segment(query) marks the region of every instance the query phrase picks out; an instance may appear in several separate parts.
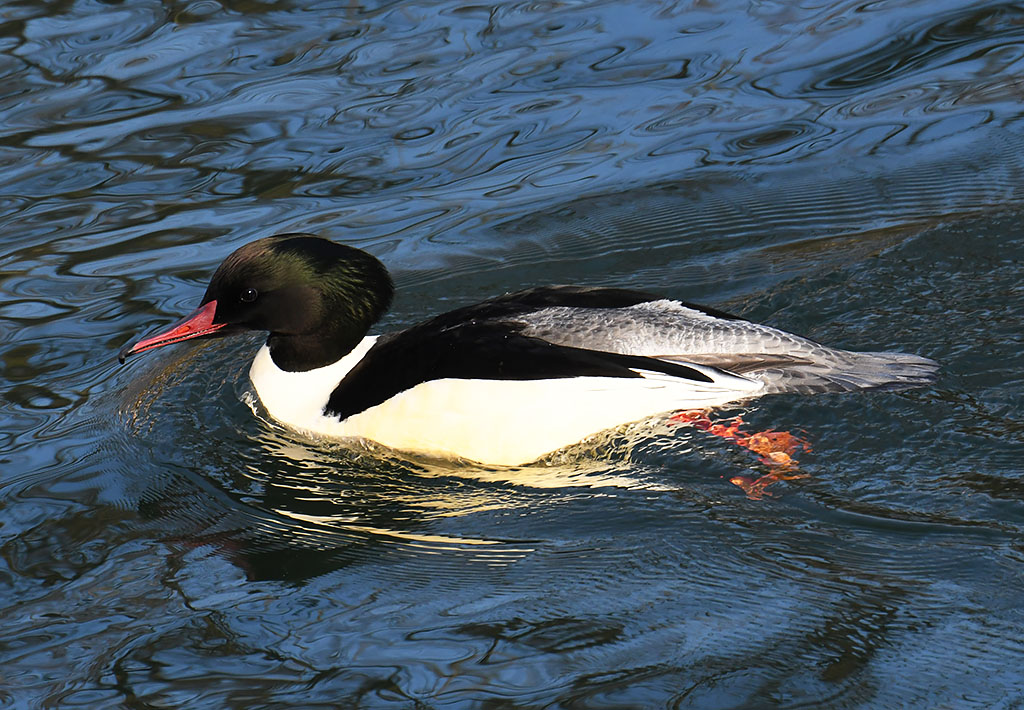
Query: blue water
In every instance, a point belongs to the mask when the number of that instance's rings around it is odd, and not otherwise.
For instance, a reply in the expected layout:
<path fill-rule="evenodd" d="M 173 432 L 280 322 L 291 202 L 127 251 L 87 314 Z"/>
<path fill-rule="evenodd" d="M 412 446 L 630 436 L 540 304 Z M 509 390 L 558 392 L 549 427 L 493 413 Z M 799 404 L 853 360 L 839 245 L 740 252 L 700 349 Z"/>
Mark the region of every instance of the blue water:
<path fill-rule="evenodd" d="M 0 4 L 0 706 L 16 708 L 924 708 L 1016 708 L 1024 705 L 1024 277 L 1024 110 L 1024 5 L 956 2 L 546 2 L 469 5 L 446 2 L 26 2 Z M 401 291 L 382 331 L 505 291 L 549 282 L 629 286 L 715 306 L 844 348 L 917 352 L 943 364 L 935 386 L 898 393 L 772 397 L 713 413 L 714 420 L 796 433 L 809 441 L 794 477 L 752 495 L 740 485 L 772 472 L 752 453 L 690 426 L 621 431 L 533 466 L 505 469 L 453 464 L 295 435 L 262 415 L 245 374 L 259 337 L 157 351 L 118 367 L 115 354 L 124 343 L 193 309 L 219 260 L 246 241 L 282 231 L 311 231 L 371 250 L 391 268 Z"/>

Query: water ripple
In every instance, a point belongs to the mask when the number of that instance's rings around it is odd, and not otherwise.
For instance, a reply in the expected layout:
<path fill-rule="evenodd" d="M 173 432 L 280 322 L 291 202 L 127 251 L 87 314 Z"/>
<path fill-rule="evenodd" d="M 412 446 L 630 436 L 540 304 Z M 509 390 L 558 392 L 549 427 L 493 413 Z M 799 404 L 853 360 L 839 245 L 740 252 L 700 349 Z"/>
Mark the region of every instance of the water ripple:
<path fill-rule="evenodd" d="M 827 92 L 850 93 L 868 87 L 874 88 L 898 78 L 964 59 L 973 59 L 978 39 L 983 37 L 987 45 L 999 45 L 1024 38 L 1024 10 L 1014 4 L 993 3 L 986 6 L 958 9 L 903 28 L 893 38 L 858 55 L 846 57 L 831 65 L 817 70 L 818 78 L 809 79 L 800 89 L 807 92 Z"/>

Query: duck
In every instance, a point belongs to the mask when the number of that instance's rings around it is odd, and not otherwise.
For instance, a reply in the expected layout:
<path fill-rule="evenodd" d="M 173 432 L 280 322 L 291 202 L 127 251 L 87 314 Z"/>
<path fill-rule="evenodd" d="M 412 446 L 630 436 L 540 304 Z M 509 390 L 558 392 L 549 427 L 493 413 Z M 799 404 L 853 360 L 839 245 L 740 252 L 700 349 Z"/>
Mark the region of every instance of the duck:
<path fill-rule="evenodd" d="M 366 251 L 310 234 L 290 233 L 257 239 L 236 249 L 217 267 L 196 310 L 177 322 L 120 349 L 119 359 L 185 341 L 221 337 L 252 330 L 269 333 L 250 366 L 249 378 L 266 412 L 277 422 L 308 435 L 369 442 L 400 452 L 500 466 L 524 466 L 615 428 L 682 411 L 703 410 L 771 394 L 903 389 L 933 383 L 938 366 L 932 359 L 900 352 L 855 352 L 832 347 L 715 309 L 632 289 L 567 285 L 538 287 L 506 294 L 435 316 L 398 332 L 368 334 L 391 306 L 395 288 L 385 265 Z"/>

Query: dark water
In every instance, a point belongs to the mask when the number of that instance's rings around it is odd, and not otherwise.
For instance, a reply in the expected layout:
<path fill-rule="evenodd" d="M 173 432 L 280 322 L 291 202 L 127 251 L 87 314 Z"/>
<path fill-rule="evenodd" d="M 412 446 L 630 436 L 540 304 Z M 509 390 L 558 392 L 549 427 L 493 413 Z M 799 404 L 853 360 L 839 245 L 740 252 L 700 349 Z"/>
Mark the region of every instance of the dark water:
<path fill-rule="evenodd" d="M 31 1 L 0 4 L 0 423 L 0 705 L 7 707 L 168 708 L 1015 708 L 1024 706 L 1024 326 L 1024 123 L 1024 5 L 975 2 L 541 2 L 527 3 L 105 2 Z M 167 323 L 196 305 L 212 268 L 235 247 L 255 237 L 295 230 L 318 232 L 374 251 L 394 270 L 401 292 L 387 329 L 502 291 L 543 283 L 621 284 L 706 303 L 850 349 L 900 349 L 933 357 L 944 365 L 936 386 L 902 393 L 768 398 L 714 416 L 744 416 L 747 428 L 804 432 L 814 450 L 799 455 L 801 478 L 775 483 L 757 500 L 729 481 L 769 472 L 752 454 L 697 429 L 665 425 L 648 437 L 619 432 L 601 445 L 514 470 L 458 466 L 307 440 L 261 418 L 244 375 L 256 340 L 157 352 L 118 368 L 116 350 L 136 334 Z"/>

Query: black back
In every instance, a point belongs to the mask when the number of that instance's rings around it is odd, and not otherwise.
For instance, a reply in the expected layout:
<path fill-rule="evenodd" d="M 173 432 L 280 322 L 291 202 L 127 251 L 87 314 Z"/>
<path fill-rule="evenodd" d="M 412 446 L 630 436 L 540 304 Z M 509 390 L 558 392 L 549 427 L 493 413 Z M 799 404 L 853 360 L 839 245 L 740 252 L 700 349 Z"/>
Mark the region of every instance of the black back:
<path fill-rule="evenodd" d="M 641 377 L 635 370 L 652 371 L 701 382 L 712 382 L 711 378 L 694 368 L 653 358 L 591 350 L 558 345 L 520 333 L 522 325 L 508 321 L 512 317 L 555 306 L 590 308 L 626 307 L 660 298 L 646 293 L 620 289 L 565 287 L 546 287 L 507 295 L 445 313 L 402 332 L 382 336 L 355 367 L 348 373 L 331 394 L 325 412 L 343 419 L 382 403 L 393 396 L 424 382 L 448 378 L 522 380 L 551 379 L 574 377 Z M 692 306 L 705 312 L 710 310 Z"/>

